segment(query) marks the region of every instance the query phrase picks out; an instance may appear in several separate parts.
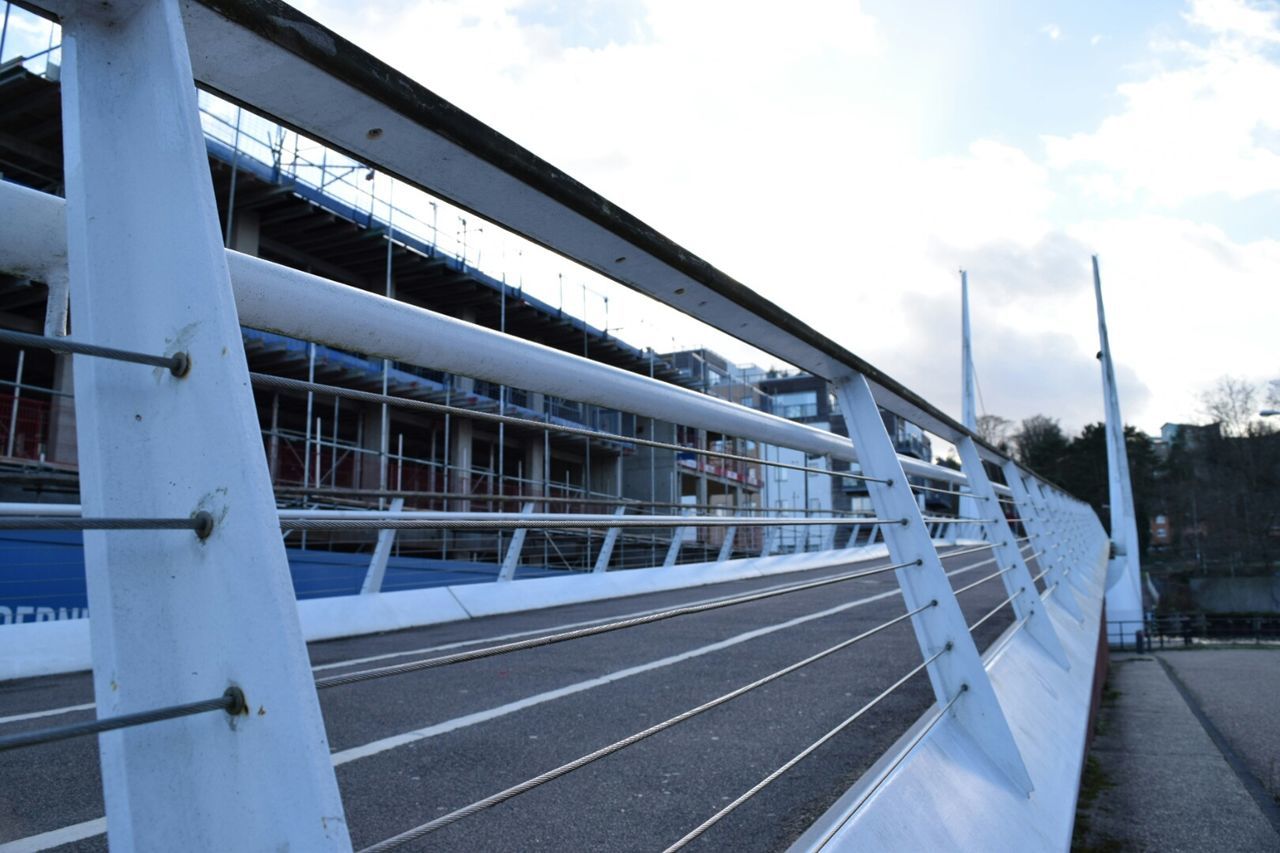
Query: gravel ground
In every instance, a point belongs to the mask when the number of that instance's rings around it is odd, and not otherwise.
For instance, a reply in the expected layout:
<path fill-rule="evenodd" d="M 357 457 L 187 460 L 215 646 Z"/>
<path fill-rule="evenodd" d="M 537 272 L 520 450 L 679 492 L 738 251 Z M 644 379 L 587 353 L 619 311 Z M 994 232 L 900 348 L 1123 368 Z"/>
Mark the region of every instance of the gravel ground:
<path fill-rule="evenodd" d="M 1201 723 L 1157 658 L 1123 653 L 1112 657 L 1111 672 L 1081 795 L 1073 850 L 1101 853 L 1183 853 L 1218 851 L 1225 853 L 1280 853 L 1280 834 Z M 1218 684 L 1223 692 L 1239 692 L 1245 685 L 1228 679 Z M 1274 737 L 1274 715 L 1269 727 Z"/>

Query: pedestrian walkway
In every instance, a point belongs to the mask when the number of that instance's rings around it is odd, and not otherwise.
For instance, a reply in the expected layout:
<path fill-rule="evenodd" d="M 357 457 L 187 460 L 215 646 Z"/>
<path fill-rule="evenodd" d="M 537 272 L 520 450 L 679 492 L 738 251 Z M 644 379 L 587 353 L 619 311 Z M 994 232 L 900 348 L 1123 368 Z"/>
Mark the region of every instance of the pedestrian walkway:
<path fill-rule="evenodd" d="M 1280 693 L 1280 652 L 1261 650 L 1194 650 L 1143 655 L 1115 654 L 1080 800 L 1073 850 L 1082 851 L 1160 851 L 1248 851 L 1252 853 L 1280 853 L 1280 809 L 1260 770 L 1278 763 L 1280 757 L 1270 753 L 1280 736 L 1272 719 L 1256 703 L 1259 697 Z"/>

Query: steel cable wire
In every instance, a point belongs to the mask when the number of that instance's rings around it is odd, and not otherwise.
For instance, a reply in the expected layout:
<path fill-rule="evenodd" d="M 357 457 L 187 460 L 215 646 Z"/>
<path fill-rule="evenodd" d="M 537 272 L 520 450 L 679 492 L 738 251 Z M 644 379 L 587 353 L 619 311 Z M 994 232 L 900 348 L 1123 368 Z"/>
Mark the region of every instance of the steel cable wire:
<path fill-rule="evenodd" d="M 922 662 L 821 737 L 694 829 L 665 849 L 662 853 L 674 853 L 699 837 L 714 825 L 800 762 L 843 731 L 925 668 L 951 649 L 949 645 Z"/>
<path fill-rule="evenodd" d="M 970 686 L 966 683 L 961 685 L 961 689 L 942 707 L 938 709 L 889 766 L 883 769 L 878 775 L 875 783 L 865 790 L 841 821 L 829 830 L 818 842 L 816 847 L 821 848 L 837 834 L 914 750 L 968 690 Z"/>
<path fill-rule="evenodd" d="M 850 580 L 867 577 L 921 564 L 919 560 L 907 563 L 892 564 L 764 591 L 749 593 L 721 600 L 686 606 L 574 630 L 405 663 L 380 667 L 316 680 L 316 689 L 324 689 L 481 659 L 507 653 L 540 647 L 652 623 L 680 616 L 700 613 L 745 603 L 762 600 L 793 592 L 816 588 Z"/>
<path fill-rule="evenodd" d="M 995 615 L 1006 606 L 1012 603 L 1017 597 L 1025 592 L 1025 588 L 1020 588 L 967 628 L 971 632 L 975 630 Z"/>
<path fill-rule="evenodd" d="M 316 680 L 316 690 L 367 681 L 471 661 L 565 642 L 659 621 L 756 601 L 833 584 L 920 565 L 919 561 L 875 567 L 798 583 L 720 598 L 707 602 L 655 612 L 579 629 L 483 648 L 389 666 L 382 666 Z M 995 562 L 996 558 L 992 557 L 948 572 L 948 578 L 974 571 Z M 961 551 L 942 554 L 943 560 L 960 555 Z"/>
<path fill-rule="evenodd" d="M 63 337 L 53 337 L 24 333 L 8 330 L 0 330 L 0 343 L 44 349 L 53 351 L 85 355 L 166 368 L 174 375 L 180 377 L 185 376 L 191 366 L 188 354 L 184 352 L 177 353 L 171 356 L 159 356 L 80 342 Z"/>
<path fill-rule="evenodd" d="M 476 420 L 499 423 L 541 431 L 547 431 L 679 452 L 794 470 L 868 482 L 888 483 L 889 481 L 850 472 L 836 471 L 693 447 L 549 422 L 394 396 L 252 372 L 251 381 L 255 386 L 289 391 L 308 392 L 441 414 L 449 414 Z"/>
<path fill-rule="evenodd" d="M 718 706 L 838 652 L 912 617 L 937 604 L 936 599 L 928 603 L 808 657 L 663 721 L 544 773 L 482 799 L 414 828 L 363 849 L 359 853 L 380 853 L 416 840 L 430 833 L 547 783 Z"/>
<path fill-rule="evenodd" d="M 893 525 L 903 524 L 906 519 L 850 518 L 837 521 L 829 518 L 801 518 L 767 519 L 751 517 L 689 516 L 610 516 L 595 518 L 549 518 L 516 514 L 495 513 L 493 518 L 399 518 L 387 516 L 363 519 L 305 518 L 280 518 L 279 523 L 282 530 L 322 531 L 327 530 L 421 530 L 442 529 L 469 530 L 522 529 L 642 528 L 705 527 L 829 526 L 834 524 L 842 526 Z"/>
<path fill-rule="evenodd" d="M 239 688 L 233 687 L 216 698 L 140 712 L 0 737 L 0 752 L 17 748 L 52 742 L 186 716 L 218 710 L 224 710 L 233 715 L 241 714 L 245 706 L 245 698 Z"/>
<path fill-rule="evenodd" d="M 954 594 L 957 596 L 1002 575 L 1014 570 L 1015 567 L 1011 567 L 995 572 L 986 576 L 963 587 L 954 590 Z"/>
<path fill-rule="evenodd" d="M 0 516 L 0 530 L 72 530 L 76 531 L 97 530 L 193 530 L 202 538 L 206 538 L 212 531 L 214 519 L 211 513 L 200 511 L 187 518 L 146 518 L 140 517 L 104 518 L 21 516 Z"/>

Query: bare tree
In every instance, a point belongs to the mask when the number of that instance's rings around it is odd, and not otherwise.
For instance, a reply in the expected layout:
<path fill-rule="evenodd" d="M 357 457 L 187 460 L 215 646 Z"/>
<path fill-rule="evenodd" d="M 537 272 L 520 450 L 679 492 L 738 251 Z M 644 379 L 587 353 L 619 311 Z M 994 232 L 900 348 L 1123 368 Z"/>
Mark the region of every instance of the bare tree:
<path fill-rule="evenodd" d="M 1010 420 L 994 414 L 984 414 L 977 417 L 976 431 L 982 439 L 993 446 L 1000 448 L 1007 448 L 1008 444 L 1009 434 L 1012 424 Z"/>
<path fill-rule="evenodd" d="M 1224 435 L 1240 437 L 1248 434 L 1249 424 L 1256 414 L 1259 391 L 1258 387 L 1241 378 L 1224 375 L 1217 380 L 1212 388 L 1200 394 L 1201 412 L 1212 421 L 1220 422 Z"/>
<path fill-rule="evenodd" d="M 1270 381 L 1267 394 L 1267 402 L 1270 407 L 1274 409 L 1280 409 L 1280 379 L 1274 379 Z"/>

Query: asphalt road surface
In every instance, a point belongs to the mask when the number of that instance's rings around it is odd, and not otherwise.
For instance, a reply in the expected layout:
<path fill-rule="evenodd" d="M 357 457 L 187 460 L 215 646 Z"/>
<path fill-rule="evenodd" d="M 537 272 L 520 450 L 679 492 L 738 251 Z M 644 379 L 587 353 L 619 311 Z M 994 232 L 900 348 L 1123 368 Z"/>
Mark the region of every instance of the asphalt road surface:
<path fill-rule="evenodd" d="M 662 721 L 904 613 L 892 572 L 534 649 L 319 692 L 353 843 L 362 848 L 457 809 Z M 921 662 L 909 622 L 903 622 L 853 646 L 516 798 L 461 820 L 401 849 L 464 851 L 662 850 L 796 754 Z M 927 678 L 922 672 L 834 739 L 687 847 L 691 850 L 771 851 L 784 849 L 934 702 Z M 529 612 L 310 645 L 318 677 L 488 645 L 496 641 L 838 574 L 849 569 L 822 570 Z M 82 738 L 0 753 L 0 849 L 106 850 L 96 739 Z M 94 718 L 92 707 L 37 717 L 27 715 L 93 703 L 90 676 L 82 674 L 0 683 L 0 735 Z M 987 551 L 943 560 L 952 578 L 957 589 L 995 571 Z M 995 578 L 958 597 L 970 625 L 1006 598 Z M 974 632 L 979 650 L 989 645 L 1013 620 L 1007 606 Z"/>

